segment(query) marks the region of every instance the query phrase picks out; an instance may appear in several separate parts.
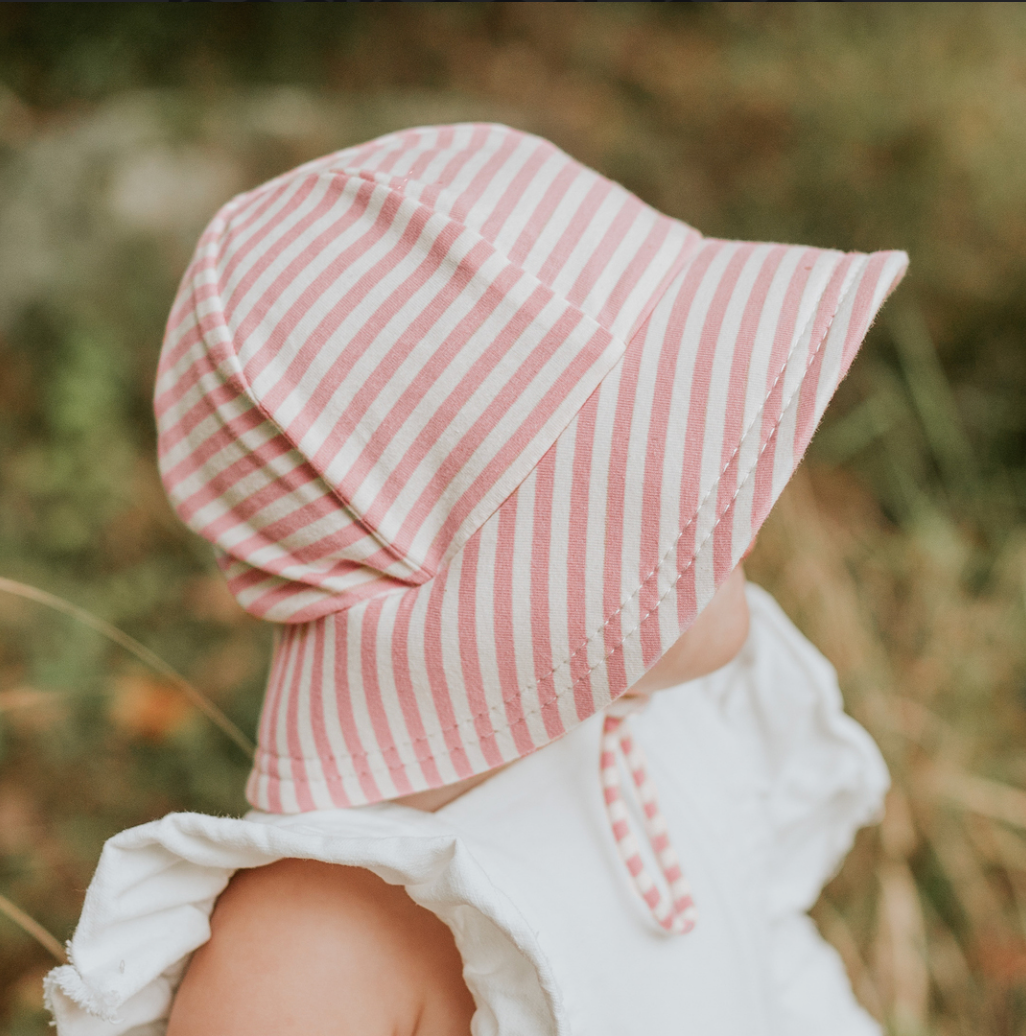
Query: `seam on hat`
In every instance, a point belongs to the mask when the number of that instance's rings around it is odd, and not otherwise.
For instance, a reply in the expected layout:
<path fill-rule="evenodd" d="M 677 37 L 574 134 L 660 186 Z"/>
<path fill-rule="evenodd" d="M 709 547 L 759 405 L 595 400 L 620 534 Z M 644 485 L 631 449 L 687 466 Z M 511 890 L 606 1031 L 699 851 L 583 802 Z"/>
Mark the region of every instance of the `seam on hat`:
<path fill-rule="evenodd" d="M 543 705 L 524 709 L 523 717 L 539 715 L 545 707 L 563 700 L 587 677 L 610 659 L 659 607 L 693 565 L 743 489 L 758 467 L 759 460 L 776 438 L 785 416 L 798 400 L 810 368 L 824 346 L 837 313 L 857 288 L 868 265 L 869 256 L 862 252 L 866 260 L 858 271 L 851 275 L 847 285 L 841 290 L 822 339 L 809 356 L 806 367 L 791 396 L 781 408 L 780 416 L 745 476 L 739 480 L 736 490 L 684 568 L 678 570 L 676 577 L 658 599 L 656 603 L 618 642 L 614 647 L 565 689 Z M 607 627 L 659 572 L 685 533 L 719 485 L 725 472 L 759 425 L 767 403 L 777 385 L 786 374 L 788 364 L 816 316 L 815 308 L 792 345 L 749 426 L 709 490 L 696 507 L 694 515 L 682 526 L 672 543 L 654 567 L 633 592 L 568 656 L 542 676 L 521 688 L 521 692 L 532 690 L 566 665 L 600 635 Z M 501 718 L 501 710 L 489 708 L 473 713 L 465 719 L 438 729 L 437 733 L 441 735 L 468 727 L 473 728 L 476 721 L 483 718 Z M 429 742 L 430 737 L 415 737 L 393 742 L 393 747 L 410 747 Z M 257 754 L 280 759 L 304 761 L 311 757 L 283 755 L 258 747 Z M 322 774 L 321 781 L 304 783 L 344 784 L 347 777 Z M 298 783 L 295 778 L 261 774 L 266 778 L 285 785 Z M 359 759 L 367 761 L 375 757 L 385 760 L 384 751 L 363 752 Z M 385 762 L 385 772 L 391 774 L 407 769 L 406 763 L 395 769 Z M 355 772 L 374 775 L 375 770 L 369 767 Z M 512 730 L 507 721 L 501 729 Z M 592 715 L 602 711 L 604 705 L 597 708 Z"/>

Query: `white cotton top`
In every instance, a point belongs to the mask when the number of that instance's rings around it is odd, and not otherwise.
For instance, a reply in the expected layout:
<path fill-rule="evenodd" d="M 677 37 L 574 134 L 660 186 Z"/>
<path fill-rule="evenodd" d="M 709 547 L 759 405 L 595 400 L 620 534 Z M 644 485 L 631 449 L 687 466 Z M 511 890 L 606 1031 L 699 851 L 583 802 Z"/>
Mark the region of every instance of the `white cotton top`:
<path fill-rule="evenodd" d="M 762 589 L 748 586 L 752 633 L 738 658 L 715 674 L 658 694 L 632 721 L 697 905 L 698 925 L 684 936 L 663 933 L 630 883 L 611 834 L 598 775 L 601 716 L 591 718 L 560 740 L 510 766 L 432 815 L 390 803 L 288 816 L 251 813 L 242 820 L 178 813 L 117 835 L 106 844 L 70 948 L 71 964 L 52 970 L 45 985 L 60 1036 L 160 1034 L 189 954 L 207 939 L 213 903 L 235 870 L 294 856 L 367 867 L 440 917 L 452 929 L 476 1005 L 472 1036 L 813 1036 L 870 1036 L 880 1029 L 854 1000 L 842 963 L 805 914 L 850 847 L 856 829 L 878 816 L 889 779 L 879 752 L 865 731 L 844 713 L 833 670 Z"/>

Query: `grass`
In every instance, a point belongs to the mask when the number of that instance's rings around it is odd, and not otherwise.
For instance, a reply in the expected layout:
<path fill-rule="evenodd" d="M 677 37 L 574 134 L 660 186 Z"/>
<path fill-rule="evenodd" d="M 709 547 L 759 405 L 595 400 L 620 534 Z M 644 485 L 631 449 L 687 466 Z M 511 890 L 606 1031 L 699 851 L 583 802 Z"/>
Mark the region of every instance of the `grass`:
<path fill-rule="evenodd" d="M 39 982 L 55 951 L 25 931 L 27 918 L 60 941 L 69 934 L 102 842 L 116 831 L 178 808 L 237 814 L 248 760 L 237 742 L 254 730 L 270 635 L 231 600 L 207 550 L 176 523 L 156 478 L 150 396 L 164 317 L 194 240 L 217 204 L 236 191 L 316 155 L 406 124 L 495 118 L 543 133 L 658 206 L 714 235 L 860 248 L 907 247 L 912 267 L 840 391 L 802 469 L 769 519 L 748 567 L 838 668 L 848 707 L 881 745 L 895 781 L 883 825 L 867 830 L 815 909 L 816 921 L 842 954 L 860 998 L 895 1034 L 1013 1036 L 1026 1030 L 1026 545 L 1026 228 L 1020 183 L 1026 152 L 1026 6 L 1013 4 L 311 5 L 298 14 L 265 5 L 209 5 L 176 12 L 145 4 L 117 17 L 96 6 L 0 4 L 0 577 L 36 599 L 0 593 L 0 1030 L 15 1036 L 45 1033 Z M 194 707 L 185 683 L 224 717 L 220 731 Z"/>

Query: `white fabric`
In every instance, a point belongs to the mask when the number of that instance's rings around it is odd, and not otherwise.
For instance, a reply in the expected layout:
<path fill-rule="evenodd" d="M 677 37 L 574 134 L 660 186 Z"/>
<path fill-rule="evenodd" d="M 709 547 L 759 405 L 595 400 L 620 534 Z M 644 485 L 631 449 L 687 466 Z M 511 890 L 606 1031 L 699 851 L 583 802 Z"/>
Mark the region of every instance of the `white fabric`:
<path fill-rule="evenodd" d="M 623 872 L 604 811 L 598 776 L 599 715 L 560 740 L 511 766 L 432 816 L 392 804 L 288 816 L 253 813 L 243 820 L 179 813 L 122 833 L 107 842 L 70 949 L 72 964 L 52 971 L 46 985 L 59 1036 L 160 1033 L 188 954 L 208 938 L 211 907 L 234 871 L 293 855 L 370 868 L 449 924 L 465 963 L 465 977 L 477 1004 L 472 1036 L 667 1036 L 684 1033 L 702 1036 L 871 1036 L 880 1030 L 854 1000 L 840 960 L 804 915 L 849 848 L 856 829 L 876 817 L 889 780 L 881 756 L 864 730 L 844 714 L 833 671 L 762 590 L 749 586 L 753 630 L 738 660 L 711 676 L 656 695 L 647 710 L 632 719 L 698 907 L 698 926 L 686 936 L 667 936 L 657 928 Z"/>

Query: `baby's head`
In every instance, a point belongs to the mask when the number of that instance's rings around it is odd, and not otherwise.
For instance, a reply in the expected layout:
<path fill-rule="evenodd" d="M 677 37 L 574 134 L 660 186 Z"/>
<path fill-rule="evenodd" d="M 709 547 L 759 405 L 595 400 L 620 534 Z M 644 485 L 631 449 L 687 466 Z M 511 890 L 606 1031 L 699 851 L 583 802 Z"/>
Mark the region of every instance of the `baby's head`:
<path fill-rule="evenodd" d="M 847 254 L 810 248 L 705 239 L 538 138 L 502 126 L 462 125 L 409 129 L 310 163 L 228 203 L 204 233 L 169 320 L 156 394 L 162 475 L 178 514 L 216 546 L 232 591 L 250 612 L 280 624 L 248 797 L 260 809 L 289 812 L 398 798 L 489 772 L 558 738 L 630 690 L 643 693 L 714 669 L 738 650 L 748 625 L 738 564 L 791 473 L 876 311 L 905 268 L 902 253 Z"/>

